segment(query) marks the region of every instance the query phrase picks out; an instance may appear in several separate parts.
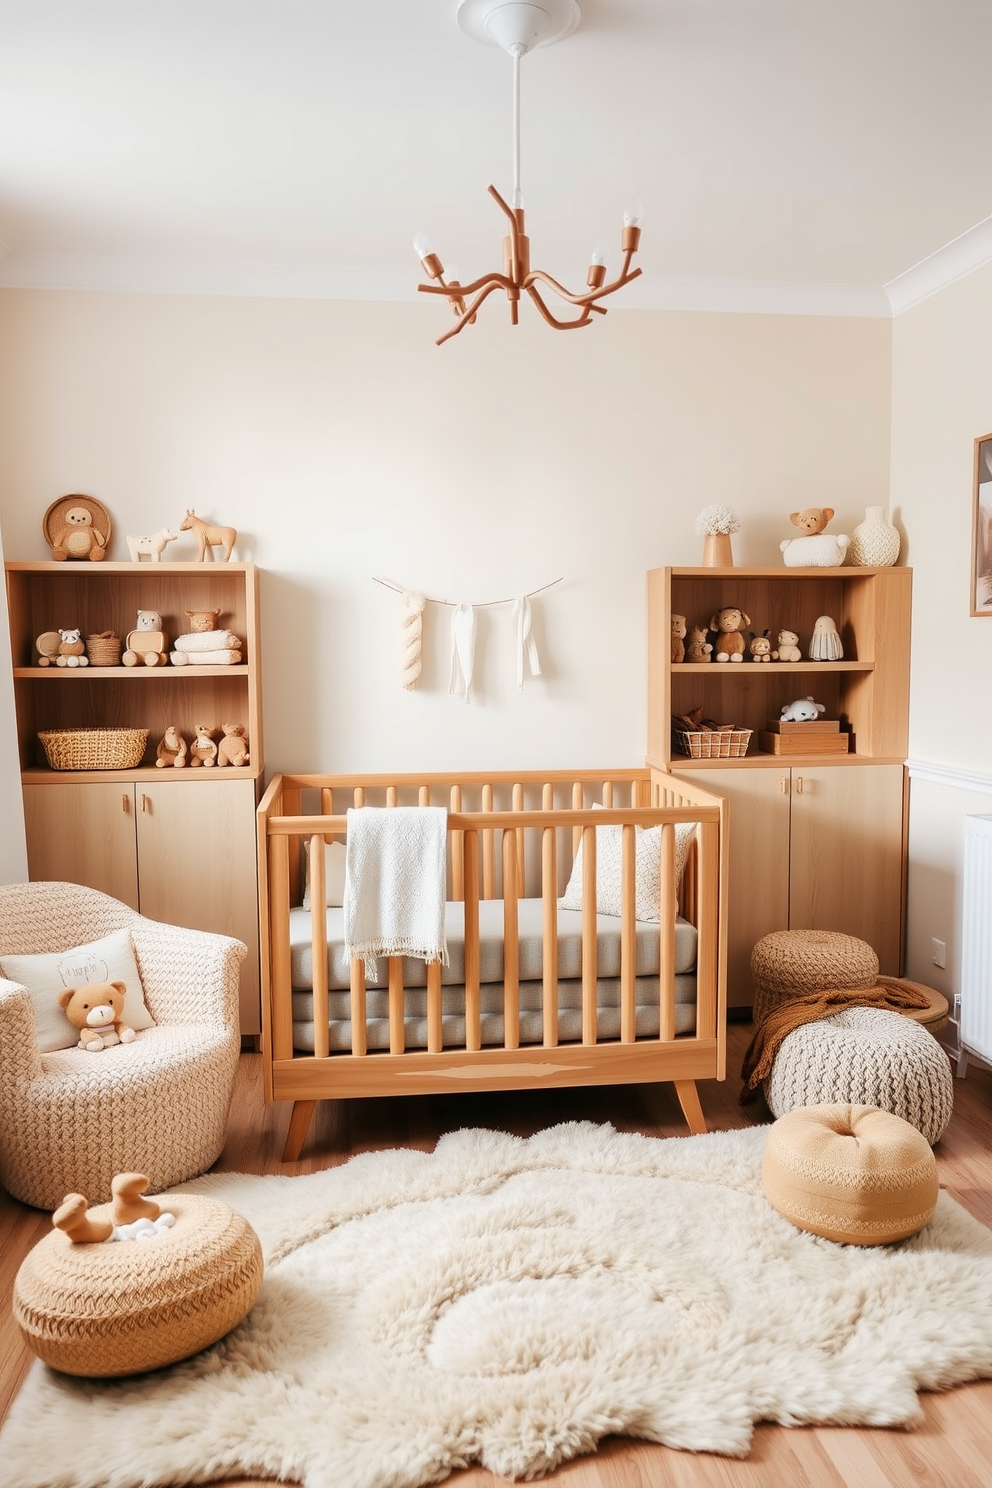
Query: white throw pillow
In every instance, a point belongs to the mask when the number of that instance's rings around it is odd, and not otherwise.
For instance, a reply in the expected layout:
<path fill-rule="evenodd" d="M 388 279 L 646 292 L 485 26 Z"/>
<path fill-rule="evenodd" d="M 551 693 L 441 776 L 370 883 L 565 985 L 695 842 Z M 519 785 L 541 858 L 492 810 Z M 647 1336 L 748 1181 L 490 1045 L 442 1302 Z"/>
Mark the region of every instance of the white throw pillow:
<path fill-rule="evenodd" d="M 61 991 L 91 982 L 123 982 L 127 989 L 122 1020 L 137 1031 L 155 1026 L 147 1008 L 129 933 L 125 928 L 82 946 L 64 952 L 30 955 L 5 955 L 0 958 L 0 969 L 4 977 L 27 988 L 32 997 L 39 1048 L 43 1053 L 73 1047 L 78 1043 L 79 1031 L 72 1026 L 58 1002 Z"/>
<path fill-rule="evenodd" d="M 325 902 L 328 907 L 342 907 L 344 902 L 346 848 L 344 843 L 335 840 L 325 844 Z M 306 883 L 303 900 L 303 907 L 308 910 L 311 906 L 311 901 L 309 877 L 309 852 L 306 857 L 307 872 Z"/>
<path fill-rule="evenodd" d="M 646 829 L 635 827 L 635 916 L 638 921 L 659 921 L 661 825 Z M 598 913 L 619 916 L 621 912 L 622 854 L 622 824 L 609 824 L 596 829 L 596 893 Z M 582 847 L 580 843 L 565 892 L 559 902 L 560 909 L 582 910 Z M 675 827 L 675 861 L 676 895 L 681 884 L 689 846 L 696 829 L 696 823 L 677 823 Z"/>

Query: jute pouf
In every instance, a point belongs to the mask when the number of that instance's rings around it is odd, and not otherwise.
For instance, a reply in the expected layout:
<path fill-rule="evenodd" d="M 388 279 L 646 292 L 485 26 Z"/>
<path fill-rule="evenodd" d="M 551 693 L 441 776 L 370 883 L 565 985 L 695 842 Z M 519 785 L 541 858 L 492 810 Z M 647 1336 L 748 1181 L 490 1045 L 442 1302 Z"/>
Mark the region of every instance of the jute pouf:
<path fill-rule="evenodd" d="M 51 1367 L 74 1376 L 103 1377 L 145 1372 L 179 1361 L 217 1341 L 233 1328 L 252 1307 L 261 1284 L 263 1268 L 260 1241 L 245 1218 L 225 1204 L 199 1195 L 159 1196 L 161 1208 L 175 1215 L 175 1226 L 148 1240 L 76 1244 L 56 1228 L 30 1251 L 15 1276 L 13 1314 L 28 1347 Z M 110 1204 L 90 1209 L 93 1219 L 111 1218 Z"/>
<path fill-rule="evenodd" d="M 813 930 L 794 930 L 768 933 L 756 943 L 751 953 L 751 968 L 754 987 L 753 1021 L 758 1024 L 774 1009 L 798 996 L 827 989 L 858 990 L 874 986 L 879 972 L 878 958 L 872 947 L 862 940 L 842 933 Z"/>
<path fill-rule="evenodd" d="M 938 1197 L 937 1163 L 927 1142 L 913 1126 L 893 1114 L 865 1105 L 823 1104 L 800 1109 L 780 1118 L 770 1127 L 762 1164 L 762 1185 L 771 1206 L 799 1228 L 833 1241 L 869 1247 L 905 1239 L 921 1230 L 931 1220 Z"/>
<path fill-rule="evenodd" d="M 796 1028 L 783 1039 L 763 1088 L 767 1104 L 776 1117 L 801 1107 L 840 1102 L 878 1107 L 911 1123 L 931 1145 L 937 1141 L 947 1127 L 953 1108 L 954 1081 L 947 1055 L 926 1028 L 896 1012 L 881 1009 L 853 1007 Z"/>

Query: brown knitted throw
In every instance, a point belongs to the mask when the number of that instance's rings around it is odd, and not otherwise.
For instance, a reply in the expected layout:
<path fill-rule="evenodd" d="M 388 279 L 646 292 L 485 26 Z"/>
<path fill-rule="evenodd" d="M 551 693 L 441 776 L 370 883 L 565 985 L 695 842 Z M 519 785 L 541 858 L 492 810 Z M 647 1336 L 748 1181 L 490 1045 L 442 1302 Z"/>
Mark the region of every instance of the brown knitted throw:
<path fill-rule="evenodd" d="M 849 1007 L 866 1006 L 899 1012 L 929 1007 L 929 999 L 925 993 L 906 986 L 895 979 L 880 977 L 873 987 L 855 990 L 825 989 L 798 996 L 769 1013 L 757 1027 L 742 1061 L 743 1087 L 739 1103 L 745 1104 L 754 1099 L 758 1088 L 770 1074 L 775 1057 L 782 1042 L 793 1030 L 807 1023 L 827 1017 Z"/>

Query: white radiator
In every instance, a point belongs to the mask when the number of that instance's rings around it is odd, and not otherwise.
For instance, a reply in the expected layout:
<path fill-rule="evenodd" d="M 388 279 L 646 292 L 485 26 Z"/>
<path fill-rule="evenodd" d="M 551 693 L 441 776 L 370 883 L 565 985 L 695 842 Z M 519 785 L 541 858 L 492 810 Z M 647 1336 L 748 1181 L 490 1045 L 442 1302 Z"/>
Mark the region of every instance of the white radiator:
<path fill-rule="evenodd" d="M 985 1061 L 992 1062 L 992 815 L 970 815 L 965 817 L 963 883 L 962 940 L 959 1035 L 962 1051 L 973 1053 Z"/>

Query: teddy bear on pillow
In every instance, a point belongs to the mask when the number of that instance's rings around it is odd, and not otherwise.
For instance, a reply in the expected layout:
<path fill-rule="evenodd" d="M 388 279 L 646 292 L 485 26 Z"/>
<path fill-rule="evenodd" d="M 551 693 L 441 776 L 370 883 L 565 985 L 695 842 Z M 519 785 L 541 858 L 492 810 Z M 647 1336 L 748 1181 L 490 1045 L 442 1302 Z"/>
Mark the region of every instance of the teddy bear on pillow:
<path fill-rule="evenodd" d="M 59 994 L 58 1001 L 72 1026 L 80 1030 L 78 1047 L 91 1052 L 97 1052 L 117 1044 L 126 1044 L 136 1039 L 135 1030 L 122 1021 L 126 990 L 125 982 L 88 983 L 74 989 L 70 987 Z"/>

